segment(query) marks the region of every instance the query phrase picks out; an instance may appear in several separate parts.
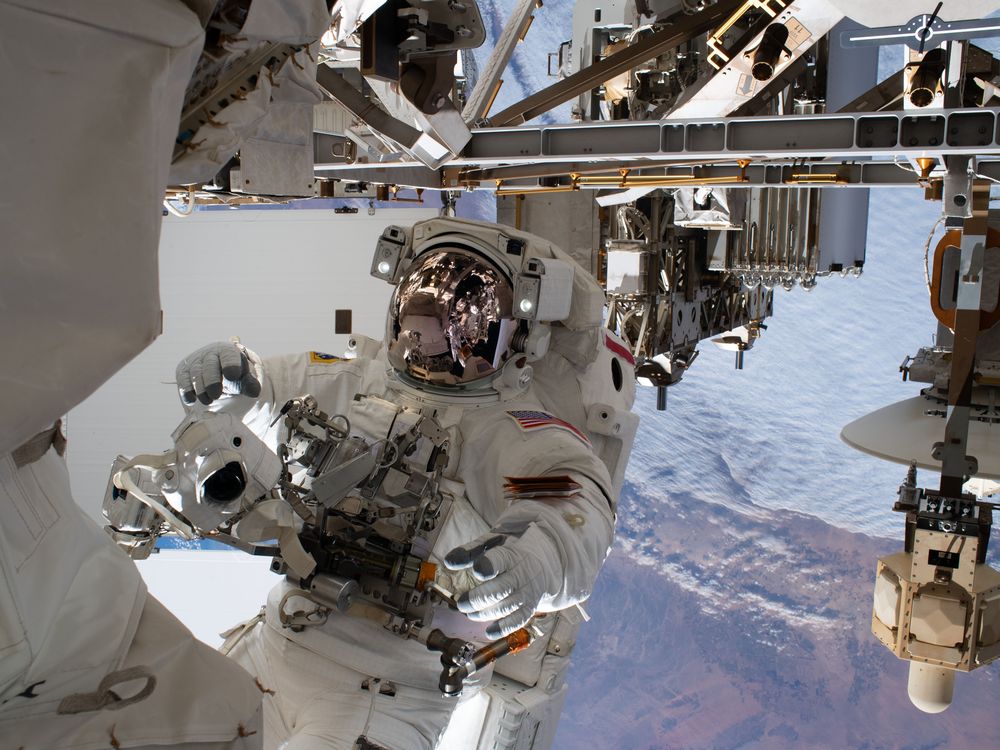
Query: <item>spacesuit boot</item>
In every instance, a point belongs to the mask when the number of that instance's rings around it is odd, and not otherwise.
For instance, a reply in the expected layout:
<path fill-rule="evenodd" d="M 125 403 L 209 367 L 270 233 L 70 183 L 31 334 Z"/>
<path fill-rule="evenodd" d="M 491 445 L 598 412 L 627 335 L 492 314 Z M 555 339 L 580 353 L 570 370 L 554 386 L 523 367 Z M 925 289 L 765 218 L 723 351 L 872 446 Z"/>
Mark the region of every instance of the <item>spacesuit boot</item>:
<path fill-rule="evenodd" d="M 601 290 L 555 247 L 527 234 L 496 226 L 439 218 L 406 229 L 391 226 L 385 233 L 398 274 L 378 248 L 373 272 L 397 283 L 390 307 L 384 346 L 359 336 L 346 359 L 315 352 L 263 360 L 238 344 L 218 343 L 203 347 L 179 363 L 176 380 L 187 408 L 232 413 L 283 457 L 295 452 L 289 416 L 305 404 L 322 410 L 325 425 L 379 451 L 377 465 L 353 492 L 324 501 L 327 479 L 311 484 L 300 533 L 317 564 L 305 574 L 291 574 L 271 592 L 262 615 L 238 629 L 225 648 L 258 679 L 265 692 L 265 746 L 299 750 L 315 748 L 385 748 L 389 750 L 476 747 L 482 735 L 494 737 L 497 747 L 549 747 L 565 694 L 563 677 L 580 619 L 576 605 L 587 597 L 613 537 L 614 509 L 637 420 L 629 411 L 633 396 L 630 354 L 600 326 Z M 446 698 L 441 657 L 414 636 L 432 627 L 477 645 L 504 637 L 530 624 L 534 644 L 474 673 Z M 425 607 L 425 582 L 410 583 L 430 569 L 438 595 Z M 332 584 L 354 593 L 332 605 Z M 308 489 L 311 476 L 292 482 Z M 420 524 L 411 522 L 416 508 L 422 513 Z M 532 363 L 540 375 L 535 388 Z"/>

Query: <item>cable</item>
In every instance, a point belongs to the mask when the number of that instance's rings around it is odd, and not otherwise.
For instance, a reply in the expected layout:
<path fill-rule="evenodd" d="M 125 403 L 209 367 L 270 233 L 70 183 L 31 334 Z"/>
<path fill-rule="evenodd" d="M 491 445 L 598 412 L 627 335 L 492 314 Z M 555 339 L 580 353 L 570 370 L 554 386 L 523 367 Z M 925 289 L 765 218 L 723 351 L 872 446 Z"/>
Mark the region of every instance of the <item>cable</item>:
<path fill-rule="evenodd" d="M 929 251 L 932 240 L 939 225 L 943 222 L 945 217 L 941 216 L 936 221 L 931 230 L 924 247 L 924 270 L 925 284 L 930 298 L 932 292 L 931 287 L 931 283 L 929 269 Z"/>
<path fill-rule="evenodd" d="M 653 24 L 645 24 L 636 28 L 626 35 L 626 41 L 631 44 L 639 34 L 649 31 L 651 32 L 655 30 Z"/>
<path fill-rule="evenodd" d="M 916 170 L 911 167 L 911 166 L 903 164 L 899 162 L 899 156 L 897 155 L 893 157 L 893 163 L 902 170 L 913 174 L 917 174 Z"/>
<path fill-rule="evenodd" d="M 924 270 L 925 282 L 929 296 L 931 293 L 931 285 L 929 267 L 929 250 L 934 235 L 939 225 L 944 221 L 945 217 L 941 215 L 935 223 L 932 228 L 925 244 L 924 251 Z M 1000 180 L 987 176 L 976 173 L 972 173 L 973 178 L 985 180 L 995 184 L 1000 184 Z M 897 166 L 908 171 L 914 171 L 905 167 L 897 163 Z"/>

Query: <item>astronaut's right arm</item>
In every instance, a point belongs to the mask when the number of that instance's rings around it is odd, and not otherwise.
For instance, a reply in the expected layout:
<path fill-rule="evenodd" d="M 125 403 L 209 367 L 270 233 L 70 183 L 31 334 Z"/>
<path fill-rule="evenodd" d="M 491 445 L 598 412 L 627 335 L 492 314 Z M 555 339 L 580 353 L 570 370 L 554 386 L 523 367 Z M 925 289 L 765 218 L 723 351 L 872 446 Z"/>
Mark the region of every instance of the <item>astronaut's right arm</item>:
<path fill-rule="evenodd" d="M 274 423 L 279 411 L 289 399 L 310 394 L 323 406 L 348 403 L 360 386 L 365 365 L 363 360 L 344 360 L 316 352 L 306 352 L 262 359 L 255 353 L 241 344 L 230 342 L 214 342 L 198 349 L 181 361 L 176 368 L 176 380 L 181 401 L 188 411 L 205 410 L 232 414 L 240 418 L 252 431 L 272 448 L 276 449 L 278 426 Z"/>

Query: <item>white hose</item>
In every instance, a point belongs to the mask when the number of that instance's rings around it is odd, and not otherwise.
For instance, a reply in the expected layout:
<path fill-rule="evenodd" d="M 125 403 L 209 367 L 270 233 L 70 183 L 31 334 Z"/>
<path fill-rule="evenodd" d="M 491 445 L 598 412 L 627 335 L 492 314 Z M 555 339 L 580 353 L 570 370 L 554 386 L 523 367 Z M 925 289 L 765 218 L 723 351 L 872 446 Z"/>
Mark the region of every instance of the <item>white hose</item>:
<path fill-rule="evenodd" d="M 1000 184 L 1000 180 L 995 179 L 995 178 L 984 175 L 977 173 L 973 173 L 973 178 L 984 180 L 994 184 Z"/>
<path fill-rule="evenodd" d="M 154 498 L 146 494 L 134 481 L 129 473 L 129 469 L 134 468 L 135 464 L 116 473 L 113 478 L 114 485 L 120 489 L 127 491 L 164 518 L 168 525 L 185 539 L 190 540 L 197 538 L 198 534 L 189 524 L 183 521 L 168 507 Z"/>
<path fill-rule="evenodd" d="M 899 160 L 900 157 L 897 155 L 893 157 L 893 162 L 895 166 L 909 173 L 916 174 L 916 170 L 912 166 L 905 164 L 901 163 Z"/>

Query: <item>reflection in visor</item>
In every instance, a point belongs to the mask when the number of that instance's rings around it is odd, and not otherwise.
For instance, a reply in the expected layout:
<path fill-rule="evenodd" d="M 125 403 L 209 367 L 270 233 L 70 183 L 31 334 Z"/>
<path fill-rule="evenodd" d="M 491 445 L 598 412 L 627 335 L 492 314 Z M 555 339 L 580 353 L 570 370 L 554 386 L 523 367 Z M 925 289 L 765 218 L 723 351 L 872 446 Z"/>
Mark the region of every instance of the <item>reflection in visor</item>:
<path fill-rule="evenodd" d="M 518 324 L 512 317 L 512 291 L 510 281 L 488 261 L 469 251 L 451 249 L 425 254 L 409 269 L 393 294 L 387 324 L 388 359 L 394 368 L 422 381 L 443 385 L 465 384 L 492 375 L 506 360 L 511 340 Z"/>

